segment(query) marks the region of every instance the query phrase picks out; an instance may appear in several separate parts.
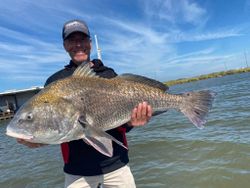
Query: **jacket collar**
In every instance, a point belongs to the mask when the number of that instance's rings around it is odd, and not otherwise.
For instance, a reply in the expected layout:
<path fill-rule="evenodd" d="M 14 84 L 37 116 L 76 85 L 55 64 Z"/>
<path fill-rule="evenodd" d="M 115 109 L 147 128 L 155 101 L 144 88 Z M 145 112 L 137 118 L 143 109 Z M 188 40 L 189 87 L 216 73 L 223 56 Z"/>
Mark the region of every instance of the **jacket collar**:
<path fill-rule="evenodd" d="M 77 68 L 78 65 L 76 64 L 71 60 L 69 63 L 70 64 L 65 65 L 65 67 L 66 69 Z"/>
<path fill-rule="evenodd" d="M 90 68 L 94 68 L 93 69 L 98 71 L 100 69 L 101 71 L 104 66 L 102 62 L 102 61 L 95 59 L 92 60 L 93 66 Z M 65 65 L 65 68 L 68 69 L 76 68 L 79 66 L 76 64 L 71 60 L 69 63 L 70 64 Z"/>

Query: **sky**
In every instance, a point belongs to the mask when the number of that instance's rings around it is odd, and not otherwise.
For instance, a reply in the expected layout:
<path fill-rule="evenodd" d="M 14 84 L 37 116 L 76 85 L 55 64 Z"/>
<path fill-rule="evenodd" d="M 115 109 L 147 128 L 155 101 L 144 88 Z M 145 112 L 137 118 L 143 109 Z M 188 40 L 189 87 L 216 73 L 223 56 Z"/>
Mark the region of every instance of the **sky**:
<path fill-rule="evenodd" d="M 91 59 L 97 58 L 94 36 L 97 35 L 103 61 L 106 66 L 111 67 L 119 74 L 126 73 L 132 73 L 146 76 L 161 81 L 165 81 L 191 77 L 215 72 L 246 67 L 250 64 L 250 0 L 119 0 L 41 0 L 37 1 L 31 0 L 0 0 L 0 92 L 16 89 L 25 89 L 36 86 L 42 86 L 50 75 L 64 67 L 70 60 L 68 55 L 63 48 L 61 32 L 63 24 L 67 21 L 73 19 L 81 19 L 88 23 L 91 34 L 93 46 Z"/>

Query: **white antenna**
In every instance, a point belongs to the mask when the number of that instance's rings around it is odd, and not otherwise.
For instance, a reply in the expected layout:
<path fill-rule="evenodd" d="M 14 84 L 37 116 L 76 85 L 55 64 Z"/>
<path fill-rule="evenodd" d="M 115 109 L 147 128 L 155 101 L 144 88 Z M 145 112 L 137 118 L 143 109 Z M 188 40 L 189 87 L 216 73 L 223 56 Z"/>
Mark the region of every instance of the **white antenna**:
<path fill-rule="evenodd" d="M 248 65 L 246 52 L 245 50 L 244 54 L 245 58 L 245 62 L 248 69 Z"/>
<path fill-rule="evenodd" d="M 95 35 L 95 40 L 97 52 L 97 58 L 101 60 L 102 60 L 101 55 L 101 50 L 98 45 L 97 35 Z"/>

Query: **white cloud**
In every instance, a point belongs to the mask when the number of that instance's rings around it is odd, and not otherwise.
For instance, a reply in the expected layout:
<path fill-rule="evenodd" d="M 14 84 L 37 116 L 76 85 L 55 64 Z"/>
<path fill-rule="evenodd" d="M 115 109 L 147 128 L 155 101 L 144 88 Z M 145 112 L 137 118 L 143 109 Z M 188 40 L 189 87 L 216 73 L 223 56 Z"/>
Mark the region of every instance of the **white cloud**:
<path fill-rule="evenodd" d="M 151 28 L 144 25 L 138 23 L 128 22 L 124 22 L 120 20 L 109 19 L 108 20 L 114 30 L 118 30 L 121 32 L 117 32 L 109 33 L 110 32 L 105 33 L 105 41 L 101 47 L 103 49 L 103 53 L 106 53 L 108 56 L 107 62 L 119 72 L 131 72 L 139 74 L 149 75 L 152 71 L 152 66 L 158 66 L 167 56 L 171 54 L 175 54 L 175 49 L 173 45 L 169 45 L 166 40 L 166 35 L 161 35 Z"/>
<path fill-rule="evenodd" d="M 206 9 L 203 8 L 196 3 L 189 0 L 177 0 L 179 1 L 173 0 L 149 0 L 147 1 L 141 1 L 145 8 L 145 12 L 152 18 L 156 18 L 155 19 L 159 18 L 165 20 L 170 23 L 173 24 L 184 24 L 186 23 L 195 25 L 203 23 L 207 21 L 206 13 L 207 13 Z"/>
<path fill-rule="evenodd" d="M 190 53 L 183 54 L 170 57 L 168 60 L 168 62 L 174 62 L 174 61 L 182 59 L 185 60 L 185 58 L 196 57 L 204 56 L 205 55 L 209 55 L 216 51 L 216 48 L 214 48 L 210 47 L 210 48 L 203 49 L 199 51 L 195 51 Z"/>
<path fill-rule="evenodd" d="M 195 24 L 199 24 L 204 22 L 204 19 L 206 22 L 206 20 L 205 16 L 207 12 L 206 11 L 204 8 L 200 7 L 197 3 L 191 2 L 187 0 L 181 0 L 180 2 L 180 6 L 182 10 L 182 17 L 185 22 Z M 176 8 L 175 6 L 174 8 Z"/>
<path fill-rule="evenodd" d="M 172 43 L 187 42 L 192 42 L 203 41 L 219 39 L 227 38 L 232 37 L 238 37 L 243 35 L 240 28 L 234 29 L 235 28 L 227 29 L 222 28 L 218 31 L 203 31 L 205 32 L 197 31 L 190 32 L 176 31 L 172 31 L 169 35 L 168 41 Z"/>
<path fill-rule="evenodd" d="M 121 34 L 128 38 L 131 36 L 133 36 L 137 35 L 142 37 L 145 39 L 146 39 L 152 43 L 157 44 L 159 44 L 164 43 L 166 38 L 167 34 L 159 32 L 153 29 L 149 26 L 147 26 L 142 22 L 132 22 L 130 21 L 128 22 L 117 19 L 111 18 L 109 18 L 105 17 L 107 18 L 102 18 L 114 27 L 116 27 L 116 29 L 123 31 Z M 113 33 L 112 34 L 113 36 Z"/>

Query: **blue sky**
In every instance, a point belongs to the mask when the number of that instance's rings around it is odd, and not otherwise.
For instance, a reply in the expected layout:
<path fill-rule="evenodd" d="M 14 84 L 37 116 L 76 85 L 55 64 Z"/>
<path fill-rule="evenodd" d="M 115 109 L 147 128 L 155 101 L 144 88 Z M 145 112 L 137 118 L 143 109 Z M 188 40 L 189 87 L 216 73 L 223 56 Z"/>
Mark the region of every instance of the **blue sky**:
<path fill-rule="evenodd" d="M 88 23 L 92 37 L 94 39 L 94 34 L 98 36 L 99 45 L 102 51 L 102 57 L 104 64 L 115 69 L 117 73 L 133 73 L 147 76 L 162 81 L 194 76 L 230 69 L 246 67 L 246 57 L 250 66 L 250 0 L 145 0 L 41 0 L 37 1 L 29 0 L 0 0 L 0 92 L 13 89 L 23 89 L 43 85 L 47 77 L 64 66 L 69 61 L 69 57 L 63 50 L 61 35 L 62 24 L 71 19 L 83 19 Z M 92 59 L 97 57 L 94 40 L 93 41 Z"/>

